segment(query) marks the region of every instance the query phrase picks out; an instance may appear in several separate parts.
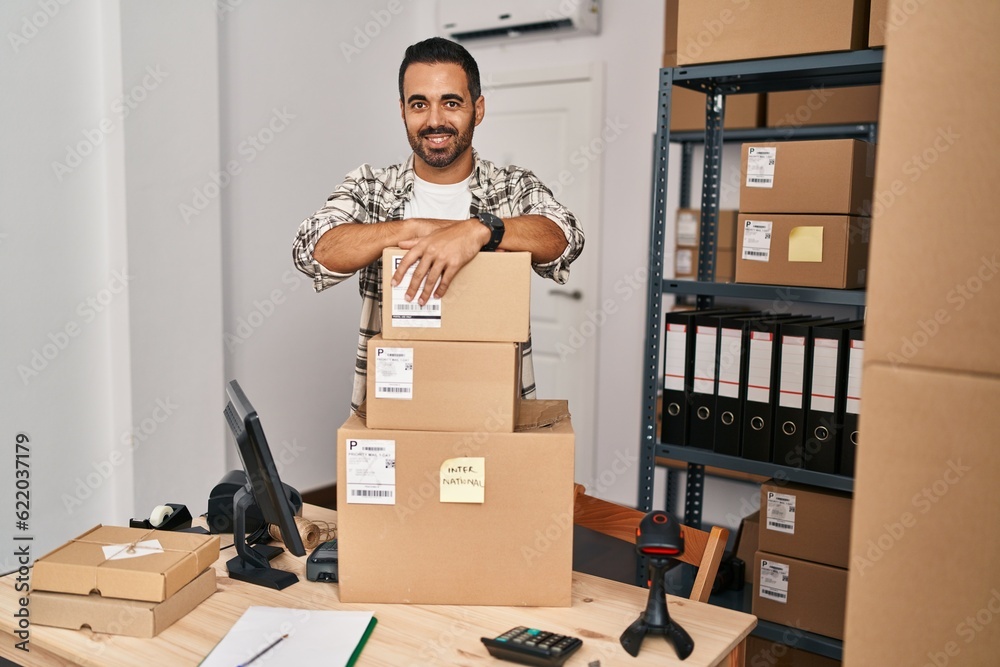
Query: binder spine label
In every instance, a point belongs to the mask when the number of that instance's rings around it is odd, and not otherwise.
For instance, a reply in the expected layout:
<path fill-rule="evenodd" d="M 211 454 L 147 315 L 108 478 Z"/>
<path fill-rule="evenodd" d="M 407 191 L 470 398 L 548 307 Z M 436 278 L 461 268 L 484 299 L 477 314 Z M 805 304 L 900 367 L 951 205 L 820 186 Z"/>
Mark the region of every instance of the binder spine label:
<path fill-rule="evenodd" d="M 744 224 L 741 259 L 768 262 L 770 250 L 772 231 L 772 221 L 758 221 L 746 220 Z"/>
<path fill-rule="evenodd" d="M 768 492 L 765 523 L 766 529 L 789 534 L 795 534 L 795 520 L 796 496 L 789 494 L 782 494 L 774 492 Z"/>
<path fill-rule="evenodd" d="M 863 341 L 857 340 L 852 340 L 849 356 L 849 363 L 847 389 L 846 413 L 858 415 L 860 411 L 861 393 L 861 382 L 863 358 Z"/>
<path fill-rule="evenodd" d="M 782 336 L 781 347 L 781 368 L 779 384 L 779 405 L 783 407 L 801 409 L 803 405 L 802 395 L 804 387 L 805 355 L 805 338 L 800 336 Z"/>
<path fill-rule="evenodd" d="M 684 391 L 687 334 L 685 324 L 668 324 L 667 329 L 665 345 L 664 378 L 664 390 Z"/>
<path fill-rule="evenodd" d="M 718 395 L 722 397 L 739 398 L 740 367 L 742 340 L 742 330 L 722 328 L 720 332 L 721 342 L 719 358 L 718 389 Z"/>
<path fill-rule="evenodd" d="M 759 596 L 771 600 L 785 604 L 788 596 L 789 565 L 768 560 L 762 560 L 759 581 Z"/>
<path fill-rule="evenodd" d="M 834 413 L 837 382 L 838 352 L 838 341 L 826 338 L 815 338 L 814 347 L 812 373 L 811 402 L 811 410 Z"/>
<path fill-rule="evenodd" d="M 764 332 L 752 332 L 750 342 L 748 376 L 747 381 L 748 385 L 747 400 L 762 403 L 770 403 L 770 391 L 772 360 L 773 334 Z"/>
<path fill-rule="evenodd" d="M 700 326 L 696 330 L 695 355 L 695 370 L 692 390 L 696 393 L 709 394 L 715 394 L 715 371 L 717 328 Z"/>

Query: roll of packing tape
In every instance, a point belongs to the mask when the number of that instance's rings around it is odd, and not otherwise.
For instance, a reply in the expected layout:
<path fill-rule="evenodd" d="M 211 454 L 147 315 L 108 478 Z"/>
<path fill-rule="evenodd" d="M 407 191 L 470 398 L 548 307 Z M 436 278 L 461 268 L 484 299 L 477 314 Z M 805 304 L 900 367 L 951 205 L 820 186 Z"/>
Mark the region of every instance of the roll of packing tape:
<path fill-rule="evenodd" d="M 150 514 L 149 522 L 155 529 L 162 525 L 174 512 L 173 508 L 166 505 L 159 505 L 154 508 Z"/>

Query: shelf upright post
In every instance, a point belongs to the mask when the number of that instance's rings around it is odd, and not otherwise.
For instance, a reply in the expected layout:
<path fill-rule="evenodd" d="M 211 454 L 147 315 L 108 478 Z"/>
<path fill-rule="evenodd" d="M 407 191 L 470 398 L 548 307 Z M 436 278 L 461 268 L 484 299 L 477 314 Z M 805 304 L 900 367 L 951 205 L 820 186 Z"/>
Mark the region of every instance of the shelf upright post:
<path fill-rule="evenodd" d="M 681 144 L 680 184 L 679 191 L 679 208 L 686 209 L 691 207 L 691 200 L 692 188 L 691 175 L 693 167 L 694 142 L 684 140 Z"/>

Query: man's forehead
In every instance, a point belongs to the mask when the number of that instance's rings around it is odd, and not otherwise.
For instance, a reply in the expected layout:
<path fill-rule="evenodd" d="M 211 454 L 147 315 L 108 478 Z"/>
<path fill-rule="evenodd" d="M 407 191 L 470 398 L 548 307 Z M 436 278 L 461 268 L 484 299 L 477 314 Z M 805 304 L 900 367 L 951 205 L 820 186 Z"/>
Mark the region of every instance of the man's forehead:
<path fill-rule="evenodd" d="M 407 67 L 403 81 L 404 96 L 419 95 L 438 98 L 444 95 L 459 95 L 463 98 L 469 94 L 467 77 L 461 66 L 454 63 L 413 63 Z"/>

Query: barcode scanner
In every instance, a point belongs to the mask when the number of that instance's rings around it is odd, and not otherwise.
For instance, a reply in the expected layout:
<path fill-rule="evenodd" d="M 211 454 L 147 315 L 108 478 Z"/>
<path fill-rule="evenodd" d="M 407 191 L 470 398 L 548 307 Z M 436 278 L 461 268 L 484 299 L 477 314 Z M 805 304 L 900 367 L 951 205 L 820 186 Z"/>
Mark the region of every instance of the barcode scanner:
<path fill-rule="evenodd" d="M 684 660 L 693 652 L 694 643 L 690 636 L 680 625 L 670 619 L 666 599 L 664 575 L 670 559 L 684 554 L 684 539 L 680 524 L 668 513 L 654 510 L 644 517 L 636 531 L 636 548 L 638 553 L 648 558 L 651 572 L 650 591 L 645 611 L 621 635 L 620 642 L 624 649 L 635 658 L 647 633 L 663 635 L 674 648 L 680 660 Z"/>

